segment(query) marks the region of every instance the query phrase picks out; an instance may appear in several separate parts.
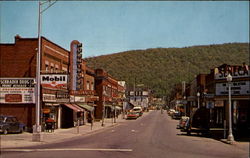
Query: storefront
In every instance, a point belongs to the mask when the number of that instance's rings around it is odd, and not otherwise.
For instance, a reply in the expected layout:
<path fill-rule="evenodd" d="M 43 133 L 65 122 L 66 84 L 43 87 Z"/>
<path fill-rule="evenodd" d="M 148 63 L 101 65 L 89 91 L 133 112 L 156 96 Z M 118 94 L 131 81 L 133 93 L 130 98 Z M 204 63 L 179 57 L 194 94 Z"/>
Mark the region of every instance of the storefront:
<path fill-rule="evenodd" d="M 35 79 L 33 78 L 1 78 L 0 81 L 0 111 L 2 115 L 11 115 L 17 117 L 18 121 L 19 121 L 25 124 L 27 128 L 27 131 L 31 131 L 32 127 L 35 123 L 35 87 L 34 83 Z"/>
<path fill-rule="evenodd" d="M 224 65 L 220 67 L 219 67 L 217 72 L 215 74 L 215 105 L 217 108 L 218 106 L 220 111 L 224 112 L 224 118 L 221 118 L 226 120 L 228 127 L 229 109 L 229 85 L 230 83 L 231 100 L 231 104 L 233 132 L 235 137 L 242 136 L 249 136 L 250 130 L 250 72 L 247 67 L 235 66 Z M 232 77 L 232 81 L 230 82 L 227 81 L 226 78 L 229 73 L 229 71 Z M 217 121 L 221 122 L 221 120 Z"/>

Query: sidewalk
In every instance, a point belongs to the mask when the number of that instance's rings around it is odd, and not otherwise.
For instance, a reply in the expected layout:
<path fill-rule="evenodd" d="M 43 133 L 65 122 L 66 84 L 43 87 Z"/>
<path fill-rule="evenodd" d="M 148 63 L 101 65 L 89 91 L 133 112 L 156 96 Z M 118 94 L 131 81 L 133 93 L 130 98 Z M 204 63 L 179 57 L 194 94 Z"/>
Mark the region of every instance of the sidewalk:
<path fill-rule="evenodd" d="M 32 133 L 25 132 L 21 134 L 16 134 L 0 135 L 0 147 L 1 149 L 8 148 L 12 148 L 25 147 L 39 145 L 51 143 L 61 142 L 67 140 L 69 140 L 74 137 L 91 134 L 106 129 L 108 129 L 108 127 L 112 127 L 118 125 L 123 122 L 127 121 L 128 120 L 122 118 L 122 114 L 118 116 L 120 117 L 116 118 L 116 123 L 112 123 L 113 120 L 110 117 L 109 119 L 105 118 L 104 125 L 105 126 L 101 126 L 101 121 L 99 122 L 94 122 L 92 129 L 91 128 L 91 124 L 87 123 L 86 125 L 80 126 L 79 127 L 79 131 L 77 127 L 76 127 L 65 129 L 57 129 L 53 131 L 55 132 L 43 132 L 41 133 L 42 137 L 42 141 L 40 142 L 33 142 L 32 139 Z"/>

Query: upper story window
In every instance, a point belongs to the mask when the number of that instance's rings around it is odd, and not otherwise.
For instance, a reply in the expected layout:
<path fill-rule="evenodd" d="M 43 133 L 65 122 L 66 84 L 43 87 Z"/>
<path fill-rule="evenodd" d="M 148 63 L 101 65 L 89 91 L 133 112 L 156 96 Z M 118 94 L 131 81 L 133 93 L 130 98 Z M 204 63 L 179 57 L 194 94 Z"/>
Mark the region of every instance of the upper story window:
<path fill-rule="evenodd" d="M 91 82 L 87 81 L 87 86 L 86 84 L 87 88 L 86 86 L 87 90 L 90 90 L 90 83 Z"/>
<path fill-rule="evenodd" d="M 51 65 L 50 69 L 52 74 L 54 71 L 54 64 L 53 63 L 49 64 Z"/>
<path fill-rule="evenodd" d="M 45 71 L 48 72 L 49 70 L 49 61 L 45 60 Z"/>
<path fill-rule="evenodd" d="M 91 82 L 91 90 L 94 90 L 94 84 L 95 83 Z"/>
<path fill-rule="evenodd" d="M 59 69 L 59 67 L 56 63 L 55 68 L 55 72 L 57 73 Z"/>
<path fill-rule="evenodd" d="M 62 70 L 65 72 L 67 72 L 67 68 L 63 67 L 62 66 Z"/>

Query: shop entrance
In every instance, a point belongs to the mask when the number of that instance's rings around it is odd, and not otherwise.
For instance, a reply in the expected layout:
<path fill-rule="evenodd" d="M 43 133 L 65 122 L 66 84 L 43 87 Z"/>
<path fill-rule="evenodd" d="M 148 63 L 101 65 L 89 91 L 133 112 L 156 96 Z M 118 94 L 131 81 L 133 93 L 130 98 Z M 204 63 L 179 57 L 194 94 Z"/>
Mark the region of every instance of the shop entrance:
<path fill-rule="evenodd" d="M 69 108 L 66 106 L 62 106 L 62 118 L 61 123 L 62 121 L 61 128 L 69 128 L 74 127 L 73 114 L 73 110 Z"/>

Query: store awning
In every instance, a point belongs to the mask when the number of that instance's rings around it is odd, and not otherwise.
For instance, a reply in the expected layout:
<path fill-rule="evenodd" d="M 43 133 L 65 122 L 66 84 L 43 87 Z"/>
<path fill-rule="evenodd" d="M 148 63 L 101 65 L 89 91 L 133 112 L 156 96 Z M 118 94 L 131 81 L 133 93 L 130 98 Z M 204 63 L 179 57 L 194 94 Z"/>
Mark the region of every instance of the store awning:
<path fill-rule="evenodd" d="M 111 108 L 112 111 L 114 108 L 114 106 L 110 104 L 105 104 L 105 107 L 107 107 Z"/>
<path fill-rule="evenodd" d="M 76 112 L 83 112 L 84 110 L 75 104 L 63 104 L 66 106 Z"/>
<path fill-rule="evenodd" d="M 122 108 L 118 106 L 115 106 L 115 109 L 118 110 L 122 110 Z"/>
<path fill-rule="evenodd" d="M 83 104 L 79 103 L 76 105 L 78 105 L 83 108 L 91 112 L 94 111 L 94 107 L 91 106 L 87 104 Z"/>

